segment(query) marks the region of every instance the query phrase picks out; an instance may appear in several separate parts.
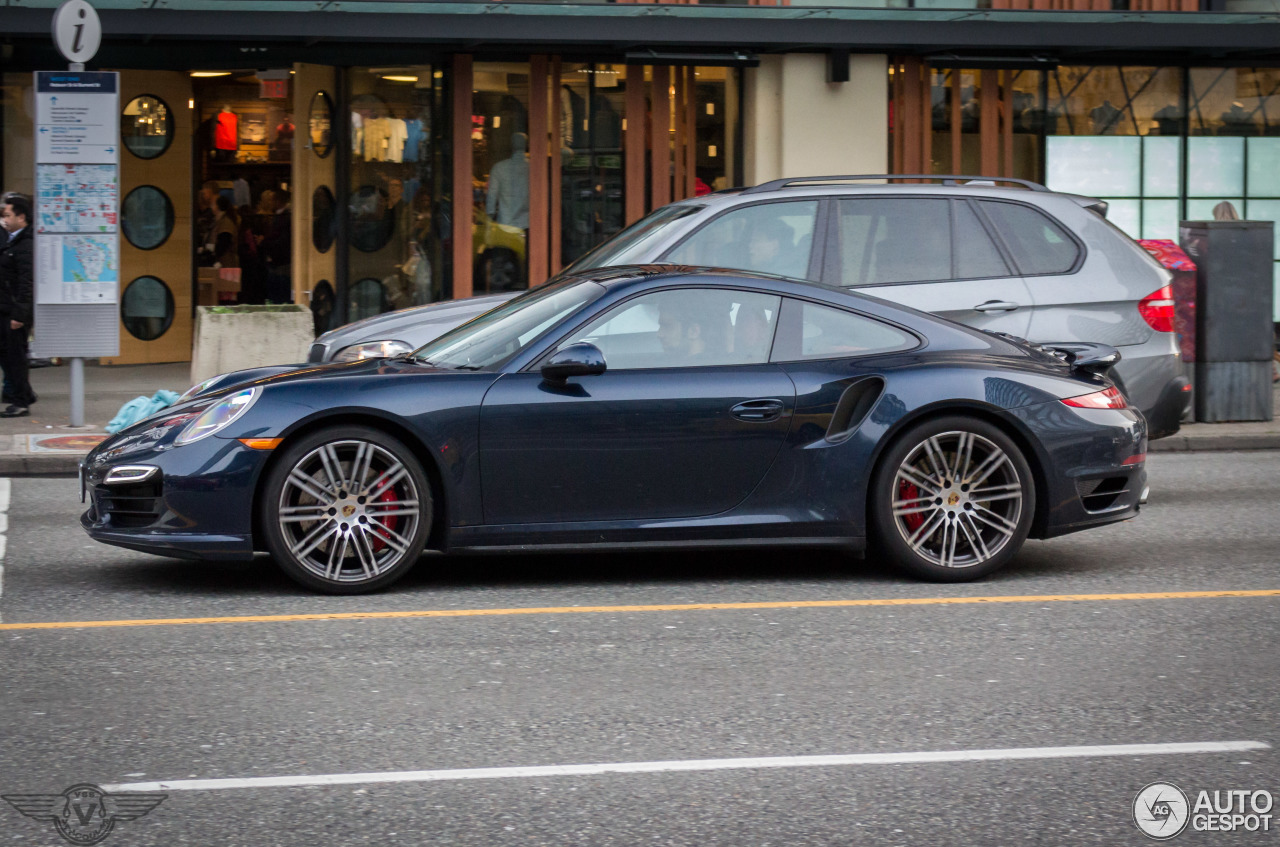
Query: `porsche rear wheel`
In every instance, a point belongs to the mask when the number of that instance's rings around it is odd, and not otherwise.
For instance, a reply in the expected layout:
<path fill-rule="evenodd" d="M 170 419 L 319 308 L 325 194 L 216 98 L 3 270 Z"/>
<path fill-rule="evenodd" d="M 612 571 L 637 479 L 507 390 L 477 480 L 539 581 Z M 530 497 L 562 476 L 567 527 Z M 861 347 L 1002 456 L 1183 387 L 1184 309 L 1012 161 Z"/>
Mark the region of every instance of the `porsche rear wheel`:
<path fill-rule="evenodd" d="M 431 527 L 433 511 L 429 481 L 412 452 L 396 439 L 376 429 L 364 427 L 338 427 L 318 431 L 287 446 L 269 473 L 261 501 L 261 523 L 270 553 L 287 575 L 304 586 L 332 594 L 358 594 L 382 588 L 403 576 L 421 556 Z"/>
<path fill-rule="evenodd" d="M 978 419 L 955 416 L 925 422 L 903 434 L 887 452 L 873 487 L 871 516 L 878 544 L 898 566 L 920 577 L 935 581 L 958 582 L 980 578 L 1007 564 L 1025 541 L 1034 515 L 1035 493 L 1031 469 L 1018 446 L 1001 429 Z"/>

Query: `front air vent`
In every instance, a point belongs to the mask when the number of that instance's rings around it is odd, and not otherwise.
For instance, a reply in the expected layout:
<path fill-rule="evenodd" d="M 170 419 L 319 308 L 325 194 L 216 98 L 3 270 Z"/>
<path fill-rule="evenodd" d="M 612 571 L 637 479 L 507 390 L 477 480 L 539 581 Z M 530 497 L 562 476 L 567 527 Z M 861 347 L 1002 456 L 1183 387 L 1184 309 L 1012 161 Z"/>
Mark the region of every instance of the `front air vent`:
<path fill-rule="evenodd" d="M 94 489 L 94 511 L 111 526 L 123 528 L 139 528 L 150 526 L 159 518 L 162 501 L 162 484 L 157 476 L 142 483 L 106 486 L 97 484 Z"/>
<path fill-rule="evenodd" d="M 826 436 L 827 441 L 837 443 L 850 437 L 869 413 L 882 393 L 885 383 L 880 376 L 861 378 L 849 385 L 842 394 L 831 419 Z"/>

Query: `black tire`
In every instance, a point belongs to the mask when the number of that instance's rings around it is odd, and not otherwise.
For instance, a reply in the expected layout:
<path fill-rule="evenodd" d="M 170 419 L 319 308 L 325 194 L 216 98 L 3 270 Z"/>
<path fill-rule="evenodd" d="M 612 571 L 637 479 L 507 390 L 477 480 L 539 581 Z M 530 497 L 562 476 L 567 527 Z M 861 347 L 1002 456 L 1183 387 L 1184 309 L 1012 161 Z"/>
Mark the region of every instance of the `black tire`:
<path fill-rule="evenodd" d="M 481 265 L 481 282 L 486 292 L 493 292 L 519 290 L 522 283 L 522 270 L 515 254 L 508 250 L 500 249 L 489 251 L 483 255 Z"/>
<path fill-rule="evenodd" d="M 1020 448 L 1000 428 L 974 417 L 955 415 L 924 421 L 898 436 L 883 457 L 869 492 L 869 516 L 875 547 L 900 568 L 920 578 L 940 582 L 961 582 L 982 578 L 1009 563 L 1027 538 L 1034 515 L 1036 498 L 1033 474 Z"/>
<path fill-rule="evenodd" d="M 311 589 L 330 594 L 360 594 L 384 588 L 404 576 L 420 558 L 432 526 L 433 504 L 430 483 L 413 452 L 397 439 L 377 429 L 363 426 L 338 426 L 321 429 L 284 446 L 265 481 L 259 497 L 260 527 L 272 558 L 290 578 Z"/>

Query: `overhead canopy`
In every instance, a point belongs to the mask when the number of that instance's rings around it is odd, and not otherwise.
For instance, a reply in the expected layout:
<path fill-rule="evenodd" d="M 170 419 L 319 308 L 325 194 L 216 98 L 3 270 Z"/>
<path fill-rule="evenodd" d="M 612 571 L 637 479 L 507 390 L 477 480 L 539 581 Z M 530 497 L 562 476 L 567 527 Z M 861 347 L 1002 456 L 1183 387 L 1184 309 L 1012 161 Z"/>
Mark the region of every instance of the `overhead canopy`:
<path fill-rule="evenodd" d="M 1280 13 L 881 9 L 803 6 L 687 5 L 639 3 L 421 2 L 414 0 L 96 0 L 104 26 L 103 49 L 96 66 L 192 68 L 212 58 L 256 53 L 252 66 L 299 60 L 340 64 L 355 62 L 362 46 L 430 45 L 445 50 L 528 52 L 541 48 L 615 54 L 659 46 L 726 54 L 735 50 L 767 52 L 840 49 L 933 56 L 948 64 L 984 57 L 1013 61 L 1030 57 L 1042 62 L 1124 62 L 1239 64 L 1280 63 Z M 18 48 L 9 61 L 44 60 L 52 12 L 60 0 L 0 0 L 0 33 Z M 141 50 L 136 47 L 172 41 L 188 42 L 182 52 Z"/>

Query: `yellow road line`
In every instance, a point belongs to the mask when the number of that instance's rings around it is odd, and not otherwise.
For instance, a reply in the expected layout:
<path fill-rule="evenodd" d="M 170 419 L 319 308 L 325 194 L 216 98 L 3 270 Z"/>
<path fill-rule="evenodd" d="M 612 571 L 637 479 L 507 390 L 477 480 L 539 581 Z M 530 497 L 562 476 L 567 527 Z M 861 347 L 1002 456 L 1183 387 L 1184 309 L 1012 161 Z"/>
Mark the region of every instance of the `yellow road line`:
<path fill-rule="evenodd" d="M 603 613 L 679 612 L 737 610 L 990 604 L 1195 599 L 1261 597 L 1279 597 L 1278 590 L 1265 590 L 1162 592 L 1110 594 L 1031 595 L 802 601 L 550 607 L 327 613 L 150 619 L 38 622 L 0 624 L 0 631 L 217 624 L 424 618 L 436 618 Z"/>

